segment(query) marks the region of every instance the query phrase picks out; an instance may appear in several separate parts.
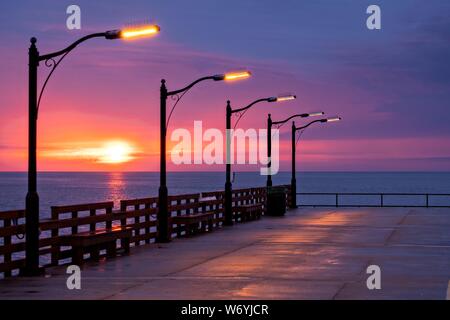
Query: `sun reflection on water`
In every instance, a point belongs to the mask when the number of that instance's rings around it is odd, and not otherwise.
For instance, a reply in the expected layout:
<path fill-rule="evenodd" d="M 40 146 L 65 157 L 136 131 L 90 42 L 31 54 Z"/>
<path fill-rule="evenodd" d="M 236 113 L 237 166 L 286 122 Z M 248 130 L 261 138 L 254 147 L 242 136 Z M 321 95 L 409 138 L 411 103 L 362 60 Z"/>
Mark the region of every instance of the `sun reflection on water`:
<path fill-rule="evenodd" d="M 125 199 L 126 199 L 126 197 L 125 186 L 126 186 L 124 174 L 123 172 L 112 172 L 108 173 L 108 178 L 107 185 L 108 187 L 111 200 L 114 201 L 115 207 L 118 208 L 120 204 L 120 200 Z"/>

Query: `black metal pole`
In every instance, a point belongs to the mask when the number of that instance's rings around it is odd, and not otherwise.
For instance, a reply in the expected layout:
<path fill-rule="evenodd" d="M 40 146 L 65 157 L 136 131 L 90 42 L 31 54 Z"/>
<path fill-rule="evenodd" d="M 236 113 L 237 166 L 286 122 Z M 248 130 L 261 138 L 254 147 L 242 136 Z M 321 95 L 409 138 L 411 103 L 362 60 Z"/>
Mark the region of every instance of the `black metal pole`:
<path fill-rule="evenodd" d="M 26 253 L 24 275 L 33 276 L 39 274 L 39 197 L 37 191 L 37 161 L 36 157 L 37 137 L 37 70 L 39 63 L 39 53 L 36 46 L 36 38 L 32 37 L 30 41 L 31 43 L 29 50 L 29 105 L 28 160 L 28 191 L 26 197 L 26 223 L 25 230 L 26 236 L 25 251 Z"/>
<path fill-rule="evenodd" d="M 291 187 L 291 208 L 295 208 L 297 207 L 296 198 L 296 138 L 296 130 L 295 123 L 293 120 L 292 125 L 292 166 Z"/>
<path fill-rule="evenodd" d="M 266 187 L 270 187 L 272 186 L 271 167 L 271 138 L 272 136 L 271 131 L 272 125 L 271 114 L 268 114 L 267 129 L 267 147 L 268 167 L 268 171 Z"/>
<path fill-rule="evenodd" d="M 158 207 L 158 229 L 157 242 L 163 243 L 170 241 L 169 224 L 168 201 L 168 193 L 166 177 L 166 105 L 168 93 L 164 79 L 161 80 L 160 97 L 160 181 Z"/>
<path fill-rule="evenodd" d="M 225 207 L 224 214 L 225 218 L 224 225 L 233 225 L 232 200 L 232 194 L 231 171 L 231 124 L 232 108 L 228 99 L 226 109 L 226 172 L 225 195 L 225 201 L 224 205 Z"/>

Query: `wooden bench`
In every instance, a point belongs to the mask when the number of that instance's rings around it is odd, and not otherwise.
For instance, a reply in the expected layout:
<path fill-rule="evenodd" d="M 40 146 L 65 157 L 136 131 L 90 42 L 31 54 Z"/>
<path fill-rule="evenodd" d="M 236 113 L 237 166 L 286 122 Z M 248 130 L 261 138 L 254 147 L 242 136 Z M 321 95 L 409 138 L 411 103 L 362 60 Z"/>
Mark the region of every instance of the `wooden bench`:
<path fill-rule="evenodd" d="M 261 203 L 256 203 L 252 204 L 247 204 L 238 206 L 234 208 L 235 212 L 239 213 L 240 221 L 242 222 L 254 220 L 258 219 L 261 217 L 263 210 L 263 204 Z"/>
<path fill-rule="evenodd" d="M 73 251 L 72 259 L 72 263 L 81 266 L 84 260 L 84 253 L 89 251 L 91 259 L 98 260 L 101 249 L 106 249 L 107 253 L 107 257 L 116 257 L 116 240 L 121 239 L 121 249 L 123 249 L 125 253 L 129 253 L 130 247 L 130 239 L 132 235 L 132 228 L 118 226 L 116 227 L 108 228 L 91 231 L 82 232 L 70 235 L 61 236 L 58 243 L 62 246 L 71 246 Z"/>
<path fill-rule="evenodd" d="M 208 226 L 208 231 L 212 231 L 213 227 L 215 215 L 215 212 L 204 212 L 202 213 L 198 213 L 186 215 L 175 216 L 171 218 L 171 225 L 174 224 L 180 225 L 184 225 L 185 227 L 186 236 L 196 233 L 200 230 L 202 232 L 206 232 L 206 226 Z"/>

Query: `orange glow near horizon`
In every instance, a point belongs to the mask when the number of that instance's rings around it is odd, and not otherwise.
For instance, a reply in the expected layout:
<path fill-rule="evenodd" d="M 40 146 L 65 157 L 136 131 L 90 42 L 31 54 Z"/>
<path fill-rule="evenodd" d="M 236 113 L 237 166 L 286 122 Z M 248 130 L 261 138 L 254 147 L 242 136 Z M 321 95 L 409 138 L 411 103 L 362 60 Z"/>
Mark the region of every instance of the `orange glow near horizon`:
<path fill-rule="evenodd" d="M 128 28 L 121 31 L 120 36 L 121 38 L 125 38 L 126 39 L 139 37 L 150 36 L 159 33 L 160 29 L 160 27 L 156 25 L 149 25 L 145 26 L 132 28 Z"/>
<path fill-rule="evenodd" d="M 136 159 L 136 149 L 127 141 L 116 140 L 112 141 L 103 142 L 100 146 L 92 147 L 77 147 L 66 149 L 45 152 L 45 156 L 52 158 L 72 160 L 72 159 L 89 160 L 96 163 L 105 164 L 119 164 L 129 162 Z"/>

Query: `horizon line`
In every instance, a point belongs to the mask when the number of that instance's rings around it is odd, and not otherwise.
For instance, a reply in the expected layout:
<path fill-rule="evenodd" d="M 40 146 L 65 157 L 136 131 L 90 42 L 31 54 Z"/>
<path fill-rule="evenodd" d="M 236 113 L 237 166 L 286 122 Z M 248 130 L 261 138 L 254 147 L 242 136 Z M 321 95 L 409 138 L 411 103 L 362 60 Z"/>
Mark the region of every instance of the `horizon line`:
<path fill-rule="evenodd" d="M 295 172 L 306 173 L 450 173 L 450 170 L 414 170 L 416 171 L 408 170 L 298 170 Z M 159 173 L 159 171 L 145 170 L 89 170 L 81 171 L 77 170 L 73 171 L 55 170 L 41 170 L 37 173 L 120 173 Z M 168 171 L 167 174 L 174 173 L 226 173 L 222 170 L 198 171 L 194 171 L 184 170 L 182 171 Z M 24 170 L 20 171 L 14 170 L 6 170 L 4 171 L 0 170 L 0 173 L 27 173 L 28 171 Z M 257 170 L 253 171 L 233 171 L 236 173 L 261 173 Z M 272 176 L 276 176 L 279 173 L 291 173 L 291 170 L 279 170 L 277 174 L 272 174 Z"/>

